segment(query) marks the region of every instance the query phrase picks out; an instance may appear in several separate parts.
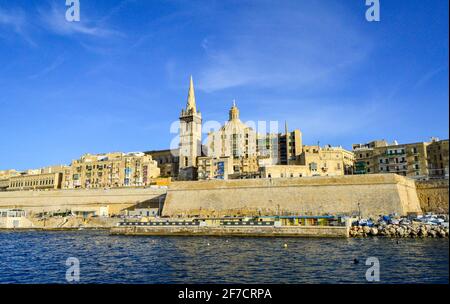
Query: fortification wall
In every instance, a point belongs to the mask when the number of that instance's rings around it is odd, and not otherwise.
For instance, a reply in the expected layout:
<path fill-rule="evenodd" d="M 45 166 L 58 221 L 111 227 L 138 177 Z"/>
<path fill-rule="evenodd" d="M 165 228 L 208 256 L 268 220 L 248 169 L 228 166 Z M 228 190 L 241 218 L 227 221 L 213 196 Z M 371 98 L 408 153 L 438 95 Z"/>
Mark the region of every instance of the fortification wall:
<path fill-rule="evenodd" d="M 372 175 L 362 175 L 331 177 L 312 177 L 276 179 L 231 180 L 219 181 L 175 182 L 169 187 L 162 215 L 173 216 L 186 216 L 201 215 L 205 216 L 244 215 L 255 215 L 259 214 L 268 215 L 292 213 L 305 215 L 344 214 L 359 214 L 359 209 L 363 217 L 394 213 L 405 215 L 410 212 L 421 212 L 414 181 L 407 178 L 392 174 L 376 174 Z"/>
<path fill-rule="evenodd" d="M 118 214 L 123 210 L 139 204 L 158 204 L 159 197 L 164 202 L 164 196 L 167 190 L 159 188 L 124 188 L 120 189 L 70 190 L 34 191 L 22 191 L 0 192 L 0 209 L 5 209 L 18 208 L 26 210 L 31 213 L 72 210 L 83 211 L 97 211 L 101 207 L 109 207 L 109 215 Z"/>
<path fill-rule="evenodd" d="M 421 207 L 424 212 L 444 213 L 449 214 L 449 180 L 441 179 L 443 180 L 417 181 L 416 184 L 417 193 Z"/>

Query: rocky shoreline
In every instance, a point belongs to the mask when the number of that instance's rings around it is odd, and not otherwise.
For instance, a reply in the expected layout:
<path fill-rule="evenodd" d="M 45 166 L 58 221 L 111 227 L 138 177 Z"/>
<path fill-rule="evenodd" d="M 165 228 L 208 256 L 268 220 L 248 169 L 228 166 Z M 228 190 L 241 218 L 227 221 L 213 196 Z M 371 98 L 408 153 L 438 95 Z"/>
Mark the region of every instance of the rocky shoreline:
<path fill-rule="evenodd" d="M 403 238 L 425 238 L 429 237 L 434 238 L 448 238 L 449 234 L 449 229 L 450 228 L 436 225 L 431 225 L 419 223 L 413 223 L 408 225 L 402 224 L 395 224 L 379 225 L 375 225 L 371 227 L 367 226 L 353 226 L 350 228 L 349 235 L 351 237 L 367 237 L 378 236 L 382 237 Z"/>

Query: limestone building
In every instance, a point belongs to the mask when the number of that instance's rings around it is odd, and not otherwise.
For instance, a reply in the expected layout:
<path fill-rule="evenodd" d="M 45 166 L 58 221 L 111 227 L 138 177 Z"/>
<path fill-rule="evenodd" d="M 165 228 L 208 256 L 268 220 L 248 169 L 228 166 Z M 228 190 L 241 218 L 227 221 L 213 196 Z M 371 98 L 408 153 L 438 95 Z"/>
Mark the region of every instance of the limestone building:
<path fill-rule="evenodd" d="M 160 176 L 160 170 L 157 166 L 157 162 L 153 160 L 151 156 L 140 152 L 126 153 L 115 152 L 117 153 L 99 154 L 95 155 L 89 154 L 84 155 L 79 159 L 72 162 L 71 166 L 64 171 L 63 183 L 62 187 L 66 189 L 81 188 L 130 187 L 151 185 L 152 180 Z"/>
<path fill-rule="evenodd" d="M 178 149 L 174 150 L 168 149 L 166 150 L 158 150 L 145 152 L 145 154 L 150 155 L 157 163 L 158 168 L 160 168 L 160 177 L 166 178 L 177 179 L 179 171 L 179 164 Z"/>
<path fill-rule="evenodd" d="M 353 144 L 353 150 L 355 157 L 355 174 L 391 173 L 395 173 L 403 176 L 407 176 L 418 179 L 426 179 L 429 175 L 427 155 L 427 147 L 430 143 L 423 142 L 404 144 L 399 144 L 396 142 L 389 144 L 384 140 L 378 140 L 363 144 Z"/>
<path fill-rule="evenodd" d="M 182 110 L 181 115 L 179 119 L 180 123 L 179 140 L 179 168 L 178 179 L 183 180 L 193 180 L 197 178 L 197 159 L 201 154 L 202 126 L 202 120 L 201 113 L 197 111 L 196 104 L 193 80 L 191 75 L 186 108 Z"/>
<path fill-rule="evenodd" d="M 218 158 L 219 157 L 246 158 L 257 155 L 256 146 L 256 131 L 242 122 L 239 117 L 239 110 L 234 101 L 229 113 L 229 120 L 218 130 L 209 133 L 207 139 L 207 151 L 206 153 L 208 157 Z"/>
<path fill-rule="evenodd" d="M 287 123 L 285 123 L 285 133 L 276 133 L 258 134 L 257 143 L 257 148 L 258 162 L 260 166 L 279 165 L 283 165 L 296 164 L 299 157 L 303 153 L 302 139 L 302 135 L 301 131 L 297 129 L 292 131 L 288 131 Z"/>
<path fill-rule="evenodd" d="M 7 179 L 13 176 L 19 175 L 21 173 L 13 169 L 10 170 L 0 170 L 0 179 Z"/>
<path fill-rule="evenodd" d="M 344 149 L 341 147 L 332 147 L 328 145 L 324 147 L 316 146 L 308 146 L 306 145 L 302 147 L 302 153 L 295 158 L 289 161 L 289 165 L 274 165 L 262 166 L 260 169 L 262 178 L 287 178 L 300 177 L 323 176 L 339 176 L 351 174 L 354 161 L 353 153 Z"/>
<path fill-rule="evenodd" d="M 25 190 L 36 190 L 55 189 L 59 189 L 61 188 L 63 172 L 57 172 L 55 173 L 49 173 L 27 174 L 23 174 L 16 176 L 10 177 L 9 182 L 8 191 Z"/>
<path fill-rule="evenodd" d="M 0 170 L 0 191 L 5 191 L 9 188 L 10 178 L 14 176 L 16 176 L 20 174 L 18 171 L 11 169 L 13 170 Z"/>
<path fill-rule="evenodd" d="M 222 179 L 233 178 L 252 177 L 258 175 L 257 142 L 256 131 L 242 122 L 239 117 L 239 110 L 234 101 L 229 113 L 229 120 L 219 130 L 208 133 L 207 140 L 205 157 L 199 157 L 198 175 L 198 179 L 208 179 L 217 178 Z"/>
<path fill-rule="evenodd" d="M 428 169 L 430 178 L 444 178 L 449 179 L 449 140 L 440 140 L 436 138 L 432 138 L 431 143 L 427 147 L 427 153 Z"/>

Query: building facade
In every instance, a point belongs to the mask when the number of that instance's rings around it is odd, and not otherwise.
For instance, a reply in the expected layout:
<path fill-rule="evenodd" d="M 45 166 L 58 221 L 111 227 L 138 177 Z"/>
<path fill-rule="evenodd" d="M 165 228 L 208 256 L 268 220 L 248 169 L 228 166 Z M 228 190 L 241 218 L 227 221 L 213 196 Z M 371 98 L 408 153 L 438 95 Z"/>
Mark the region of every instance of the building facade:
<path fill-rule="evenodd" d="M 63 172 L 58 172 L 56 173 L 28 174 L 26 174 L 10 177 L 9 182 L 8 191 L 29 190 L 43 190 L 60 189 L 62 184 Z"/>
<path fill-rule="evenodd" d="M 257 155 L 256 146 L 256 131 L 242 122 L 239 117 L 239 110 L 233 101 L 233 105 L 229 111 L 229 120 L 218 130 L 209 133 L 207 139 L 207 149 L 206 153 L 208 157 L 218 158 L 221 157 L 246 158 Z"/>
<path fill-rule="evenodd" d="M 366 144 L 353 144 L 353 150 L 355 157 L 355 174 L 389 173 L 393 173 L 418 179 L 423 179 L 429 177 L 427 154 L 427 146 L 430 144 L 426 142 L 403 144 L 394 143 L 390 144 L 383 140 L 379 140 L 370 142 Z"/>
<path fill-rule="evenodd" d="M 429 178 L 444 178 L 449 179 L 449 140 L 440 140 L 436 138 L 432 138 L 431 143 L 427 147 L 427 155 Z"/>
<path fill-rule="evenodd" d="M 160 173 L 157 162 L 153 160 L 151 156 L 140 152 L 126 153 L 115 152 L 117 153 L 99 154 L 95 155 L 89 154 L 84 155 L 79 159 L 72 162 L 71 166 L 65 169 L 63 180 L 63 188 L 67 189 L 82 188 L 136 187 L 150 185 L 155 178 L 159 177 Z"/>
<path fill-rule="evenodd" d="M 9 187 L 11 177 L 20 175 L 20 172 L 19 172 L 15 170 L 0 170 L 0 191 L 7 191 Z"/>
<path fill-rule="evenodd" d="M 179 171 L 179 159 L 178 155 L 179 151 L 177 150 L 172 150 L 168 149 L 167 150 L 149 151 L 144 154 L 151 155 L 152 159 L 156 161 L 159 169 L 160 169 L 160 177 L 166 178 L 177 179 Z"/>
<path fill-rule="evenodd" d="M 289 132 L 286 123 L 285 126 L 285 133 L 276 133 L 258 134 L 257 143 L 257 153 L 260 166 L 279 165 L 284 165 L 295 164 L 303 151 L 302 140 L 302 135 L 301 131 L 297 129 Z"/>
<path fill-rule="evenodd" d="M 352 174 L 354 160 L 353 153 L 340 147 L 335 147 L 327 146 L 323 147 L 317 146 L 308 146 L 306 145 L 302 147 L 302 153 L 289 161 L 289 165 L 278 164 L 280 165 L 275 165 L 261 166 L 260 170 L 262 178 L 287 178 L 300 177 L 323 176 L 339 176 Z"/>
<path fill-rule="evenodd" d="M 229 119 L 219 130 L 208 133 L 206 148 L 206 157 L 199 157 L 198 175 L 198 179 L 222 179 L 252 177 L 258 174 L 257 139 L 256 131 L 242 122 L 239 117 L 239 110 L 234 101 L 229 113 Z"/>

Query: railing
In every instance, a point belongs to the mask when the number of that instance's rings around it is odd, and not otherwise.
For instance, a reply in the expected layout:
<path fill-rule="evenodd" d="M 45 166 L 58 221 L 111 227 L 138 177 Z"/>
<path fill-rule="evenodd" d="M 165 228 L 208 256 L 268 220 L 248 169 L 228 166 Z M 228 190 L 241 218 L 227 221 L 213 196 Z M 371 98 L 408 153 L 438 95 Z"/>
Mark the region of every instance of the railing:
<path fill-rule="evenodd" d="M 117 225 L 122 226 L 198 226 L 199 224 L 199 222 L 175 222 L 171 221 L 173 222 L 121 222 Z"/>
<path fill-rule="evenodd" d="M 223 221 L 222 223 L 221 221 L 221 226 L 274 226 L 275 222 L 273 221 Z"/>

